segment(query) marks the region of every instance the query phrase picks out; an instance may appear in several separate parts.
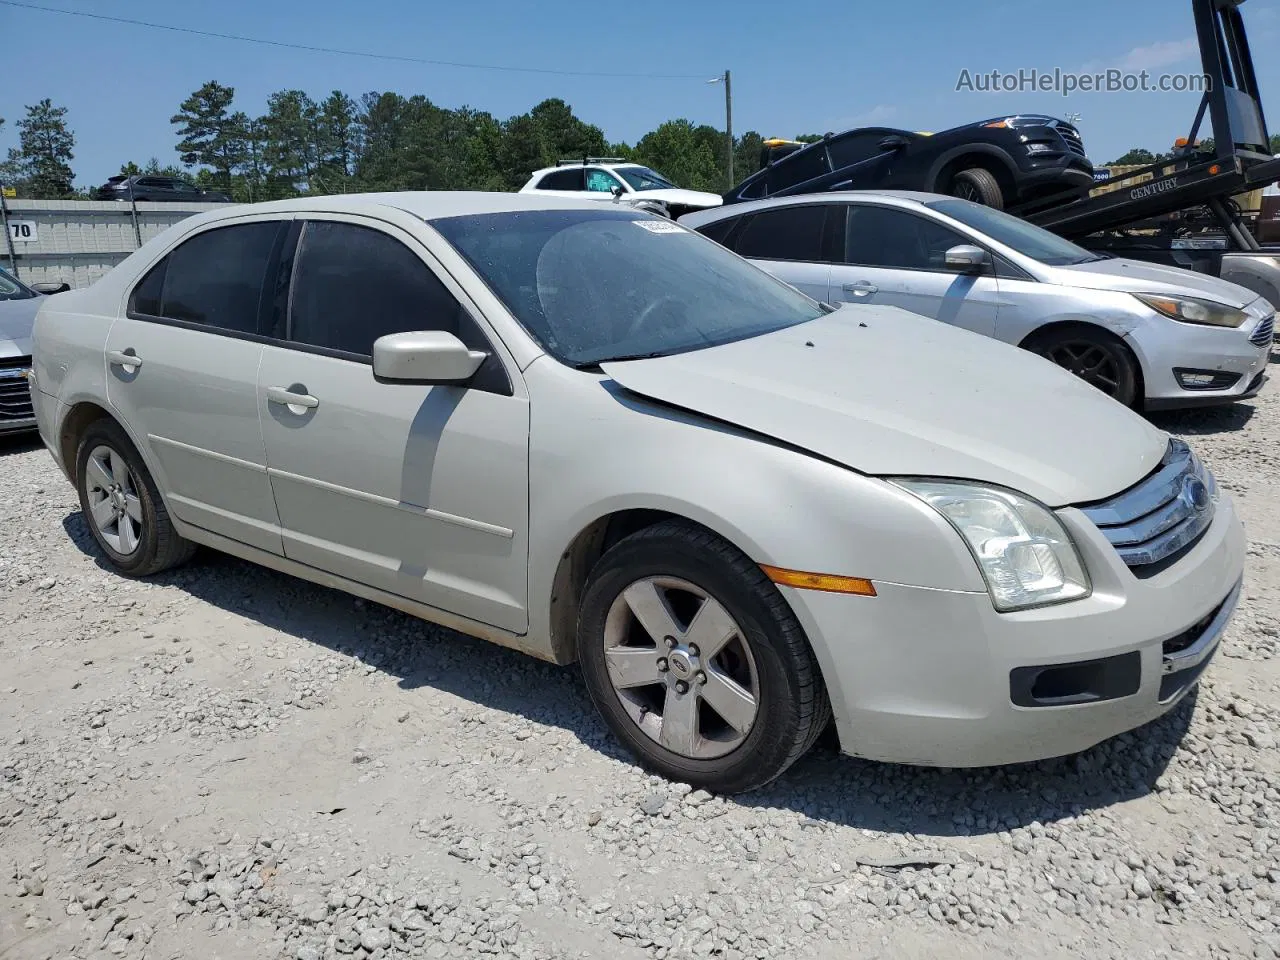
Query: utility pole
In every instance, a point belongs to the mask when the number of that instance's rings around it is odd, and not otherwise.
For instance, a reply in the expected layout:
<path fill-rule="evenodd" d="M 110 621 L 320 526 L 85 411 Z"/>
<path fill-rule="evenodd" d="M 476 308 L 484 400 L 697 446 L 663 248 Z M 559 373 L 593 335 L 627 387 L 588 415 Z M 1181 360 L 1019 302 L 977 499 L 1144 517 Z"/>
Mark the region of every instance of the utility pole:
<path fill-rule="evenodd" d="M 732 187 L 734 183 L 734 141 L 732 125 L 732 107 L 731 72 L 727 69 L 723 75 L 707 81 L 709 83 L 723 83 L 725 92 L 726 137 L 727 141 L 727 162 L 728 186 Z"/>

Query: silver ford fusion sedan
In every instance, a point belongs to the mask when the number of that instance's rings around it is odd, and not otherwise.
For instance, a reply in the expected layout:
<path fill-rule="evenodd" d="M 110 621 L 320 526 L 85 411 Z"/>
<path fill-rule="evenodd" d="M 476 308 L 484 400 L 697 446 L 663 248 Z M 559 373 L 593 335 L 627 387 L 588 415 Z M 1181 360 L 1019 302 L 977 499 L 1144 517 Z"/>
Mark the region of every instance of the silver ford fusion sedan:
<path fill-rule="evenodd" d="M 1275 306 L 1246 288 L 1189 270 L 1095 254 L 1010 214 L 958 198 L 911 192 L 860 191 L 798 196 L 735 205 L 685 215 L 680 222 L 712 237 L 818 300 L 896 306 L 1045 355 L 1124 404 L 1150 410 L 1234 402 L 1255 396 L 1263 385 L 1275 329 Z"/>
<path fill-rule="evenodd" d="M 563 664 L 577 661 L 606 723 L 645 765 L 675 779 L 729 793 L 768 783 L 804 754 L 833 717 L 844 752 L 883 760 L 962 767 L 1067 755 L 1163 715 L 1194 686 L 1215 652 L 1240 591 L 1245 537 L 1230 500 L 1190 449 L 1054 364 L 1022 350 L 891 307 L 828 309 L 686 227 L 621 206 L 504 194 L 408 193 L 315 198 L 232 208 L 189 218 L 143 247 L 93 287 L 49 300 L 35 323 L 34 392 L 41 437 L 79 494 L 86 522 L 105 558 L 124 575 L 146 577 L 186 560 L 199 543 Z"/>

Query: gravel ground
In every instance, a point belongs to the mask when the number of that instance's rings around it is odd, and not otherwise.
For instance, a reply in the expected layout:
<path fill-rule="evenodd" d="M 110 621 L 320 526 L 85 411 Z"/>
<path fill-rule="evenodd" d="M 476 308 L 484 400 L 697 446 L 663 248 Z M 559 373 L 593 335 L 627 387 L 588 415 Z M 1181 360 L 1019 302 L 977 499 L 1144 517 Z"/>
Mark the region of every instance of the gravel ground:
<path fill-rule="evenodd" d="M 1246 596 L 1220 656 L 1195 694 L 1164 720 L 1072 758 L 1015 768 L 963 771 L 894 767 L 841 758 L 827 742 L 767 791 L 727 800 L 646 776 L 617 748 L 594 713 L 577 675 L 320 588 L 207 552 L 188 568 L 144 584 L 113 577 L 96 561 L 72 491 L 43 450 L 27 440 L 0 444 L 0 958 L 389 958 L 393 957 L 616 958 L 1082 957 L 1274 957 L 1280 954 L 1280 828 L 1276 742 L 1280 705 L 1280 392 L 1273 384 L 1257 401 L 1222 410 L 1161 417 L 1160 425 L 1191 440 L 1238 502 L 1250 534 Z"/>

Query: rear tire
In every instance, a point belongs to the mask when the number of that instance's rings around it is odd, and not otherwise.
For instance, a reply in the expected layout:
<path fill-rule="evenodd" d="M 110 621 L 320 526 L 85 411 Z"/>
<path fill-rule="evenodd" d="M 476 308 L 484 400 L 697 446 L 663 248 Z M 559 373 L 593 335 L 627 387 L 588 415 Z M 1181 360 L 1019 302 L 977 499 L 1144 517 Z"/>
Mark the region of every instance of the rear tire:
<path fill-rule="evenodd" d="M 1004 209 L 1004 197 L 998 181 L 988 170 L 978 167 L 963 169 L 955 174 L 949 187 L 949 191 L 951 195 L 1000 210 Z"/>
<path fill-rule="evenodd" d="M 190 559 L 197 548 L 177 533 L 156 487 L 140 455 L 122 428 L 112 420 L 104 418 L 89 424 L 79 442 L 76 463 L 76 485 L 85 522 L 99 548 L 116 571 L 128 577 L 147 577 L 179 565 Z"/>
<path fill-rule="evenodd" d="M 1055 363 L 1106 393 L 1119 402 L 1131 408 L 1139 404 L 1140 368 L 1130 349 L 1118 338 L 1104 330 L 1084 324 L 1070 324 L 1032 335 L 1022 346 Z"/>
<path fill-rule="evenodd" d="M 591 697 L 612 731 L 644 766 L 670 779 L 725 794 L 755 789 L 775 779 L 809 750 L 830 720 L 830 705 L 816 661 L 801 628 L 779 590 L 745 554 L 710 532 L 683 521 L 665 521 L 623 539 L 605 554 L 592 571 L 583 598 L 577 636 L 581 668 Z"/>

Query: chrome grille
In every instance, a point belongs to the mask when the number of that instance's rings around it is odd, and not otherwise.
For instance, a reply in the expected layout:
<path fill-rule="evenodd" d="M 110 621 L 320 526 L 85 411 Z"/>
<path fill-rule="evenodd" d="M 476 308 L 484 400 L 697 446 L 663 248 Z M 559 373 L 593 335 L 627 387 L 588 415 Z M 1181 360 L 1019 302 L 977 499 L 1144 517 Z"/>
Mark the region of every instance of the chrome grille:
<path fill-rule="evenodd" d="M 30 368 L 30 358 L 23 357 L 13 361 L 5 360 L 0 368 L 0 425 L 7 421 L 28 420 L 34 416 L 27 373 Z"/>
<path fill-rule="evenodd" d="M 1086 156 L 1081 137 L 1078 131 L 1073 127 L 1058 121 L 1055 125 L 1056 130 L 1072 151 L 1082 157 Z"/>
<path fill-rule="evenodd" d="M 1159 467 L 1140 483 L 1112 499 L 1079 508 L 1097 526 L 1130 568 L 1140 568 L 1159 563 L 1194 543 L 1212 522 L 1216 503 L 1216 485 L 1211 474 L 1183 441 L 1173 439 Z"/>
<path fill-rule="evenodd" d="M 1256 345 L 1261 346 L 1269 345 L 1274 338 L 1275 328 L 1275 315 L 1273 314 L 1262 321 L 1249 337 L 1250 342 Z"/>

